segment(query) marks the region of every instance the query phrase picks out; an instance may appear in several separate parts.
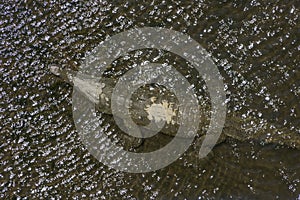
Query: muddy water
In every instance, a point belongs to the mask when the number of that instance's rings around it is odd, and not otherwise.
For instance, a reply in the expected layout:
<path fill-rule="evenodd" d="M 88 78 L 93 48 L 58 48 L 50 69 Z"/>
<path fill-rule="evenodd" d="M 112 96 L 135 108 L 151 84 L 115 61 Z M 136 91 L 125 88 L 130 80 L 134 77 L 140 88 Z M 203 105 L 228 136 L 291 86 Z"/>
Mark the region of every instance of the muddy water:
<path fill-rule="evenodd" d="M 299 7 L 296 1 L 276 1 L 269 3 L 258 1 L 229 2 L 223 1 L 154 1 L 145 3 L 130 1 L 119 2 L 82 3 L 78 1 L 59 3 L 50 1 L 41 3 L 33 2 L 9 2 L 0 4 L 0 63 L 0 119 L 1 142 L 0 147 L 0 197 L 9 199 L 18 197 L 39 198 L 85 198 L 96 197 L 100 199 L 193 199 L 235 198 L 248 199 L 252 198 L 291 199 L 300 198 L 300 151 L 291 145 L 282 146 L 280 140 L 273 144 L 266 144 L 263 140 L 241 141 L 229 138 L 224 142 L 215 147 L 213 152 L 206 159 L 198 160 L 195 154 L 200 146 L 192 146 L 184 156 L 171 165 L 155 172 L 142 174 L 130 174 L 118 172 L 103 165 L 91 156 L 81 142 L 73 122 L 71 105 L 72 87 L 49 72 L 48 65 L 53 63 L 66 68 L 78 68 L 85 55 L 108 36 L 136 27 L 155 26 L 169 28 L 189 34 L 211 53 L 226 83 L 229 112 L 237 112 L 241 117 L 250 116 L 267 120 L 279 129 L 284 128 L 295 133 L 295 138 L 299 138 L 300 90 L 300 76 Z M 272 135 L 264 134 L 267 139 L 283 134 L 279 131 Z M 169 141 L 168 136 L 160 135 L 159 141 Z M 153 148 L 152 144 L 145 143 L 144 148 Z"/>

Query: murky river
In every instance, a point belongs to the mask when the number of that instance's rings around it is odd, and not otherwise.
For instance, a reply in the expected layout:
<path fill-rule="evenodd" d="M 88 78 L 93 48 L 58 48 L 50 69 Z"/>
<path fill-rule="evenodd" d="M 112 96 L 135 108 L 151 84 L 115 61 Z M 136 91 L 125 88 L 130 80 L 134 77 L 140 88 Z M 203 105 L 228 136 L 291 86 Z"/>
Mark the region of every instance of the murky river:
<path fill-rule="evenodd" d="M 300 199 L 300 152 L 299 148 L 300 126 L 300 47 L 299 2 L 295 1 L 235 1 L 155 1 L 114 1 L 84 2 L 73 0 L 65 4 L 54 1 L 24 1 L 16 2 L 8 1 L 0 3 L 0 136 L 0 197 L 8 199 L 18 198 L 39 199 L 86 199 L 90 198 L 103 199 Z M 226 91 L 229 115 L 234 112 L 243 119 L 250 116 L 272 126 L 276 131 L 269 133 L 251 123 L 243 131 L 253 135 L 248 141 L 240 138 L 228 137 L 215 147 L 205 160 L 197 158 L 199 146 L 194 145 L 179 159 L 167 167 L 153 172 L 136 174 L 120 172 L 107 167 L 91 156 L 81 141 L 74 125 L 72 114 L 72 87 L 49 71 L 48 66 L 52 64 L 75 70 L 79 68 L 85 56 L 105 38 L 129 29 L 146 26 L 161 27 L 175 30 L 189 35 L 203 46 L 212 56 L 224 80 Z M 170 141 L 170 136 L 162 134 L 143 144 L 141 148 L 163 145 L 154 141 Z"/>

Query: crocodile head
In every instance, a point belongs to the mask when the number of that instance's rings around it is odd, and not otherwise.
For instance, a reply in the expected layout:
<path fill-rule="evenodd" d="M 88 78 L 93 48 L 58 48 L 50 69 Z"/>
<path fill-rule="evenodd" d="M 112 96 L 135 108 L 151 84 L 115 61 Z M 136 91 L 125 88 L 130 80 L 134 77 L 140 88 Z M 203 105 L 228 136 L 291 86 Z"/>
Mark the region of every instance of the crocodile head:
<path fill-rule="evenodd" d="M 60 76 L 61 74 L 61 70 L 58 66 L 54 65 L 53 65 L 49 66 L 49 68 L 50 72 L 57 76 Z"/>

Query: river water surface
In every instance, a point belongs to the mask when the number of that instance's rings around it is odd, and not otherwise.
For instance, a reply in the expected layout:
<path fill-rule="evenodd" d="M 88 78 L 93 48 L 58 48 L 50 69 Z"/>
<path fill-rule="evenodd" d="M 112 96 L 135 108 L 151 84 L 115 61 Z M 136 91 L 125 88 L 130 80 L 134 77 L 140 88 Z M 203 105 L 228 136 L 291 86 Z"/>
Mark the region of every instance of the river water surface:
<path fill-rule="evenodd" d="M 299 2 L 295 1 L 225 1 L 188 1 L 184 0 L 176 1 L 115 1 L 84 2 L 73 0 L 66 3 L 55 1 L 8 1 L 0 3 L 0 157 L 0 197 L 8 199 L 27 197 L 29 199 L 48 199 L 52 198 L 71 199 L 95 198 L 100 199 L 221 199 L 300 199 L 300 152 L 299 147 L 300 117 L 300 47 Z M 256 139 L 246 141 L 229 137 L 214 148 L 213 152 L 206 159 L 198 159 L 196 153 L 200 147 L 195 145 L 184 155 L 174 163 L 163 169 L 148 173 L 134 174 L 119 172 L 107 167 L 91 156 L 81 141 L 75 128 L 72 116 L 72 87 L 59 78 L 49 72 L 48 66 L 52 64 L 71 69 L 78 69 L 85 56 L 105 38 L 129 29 L 146 26 L 168 28 L 188 34 L 205 48 L 213 57 L 224 80 L 227 91 L 229 113 L 236 112 L 242 117 L 250 116 L 265 120 L 279 130 L 271 135 L 262 131 Z M 286 137 L 281 130 L 290 130 L 294 135 Z M 167 136 L 161 135 L 159 141 L 168 140 Z M 147 148 L 146 141 L 143 147 Z M 258 131 L 254 126 L 253 131 Z"/>

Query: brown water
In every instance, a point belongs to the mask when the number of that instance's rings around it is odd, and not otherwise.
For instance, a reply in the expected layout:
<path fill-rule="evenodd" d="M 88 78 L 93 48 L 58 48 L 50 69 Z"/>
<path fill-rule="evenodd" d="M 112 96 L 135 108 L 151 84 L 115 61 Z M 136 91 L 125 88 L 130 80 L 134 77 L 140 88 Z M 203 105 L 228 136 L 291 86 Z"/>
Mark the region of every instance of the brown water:
<path fill-rule="evenodd" d="M 300 130 L 300 77 L 299 6 L 296 1 L 275 1 L 271 4 L 264 1 L 213 1 L 178 1 L 174 3 L 170 1 L 155 1 L 144 3 L 138 1 L 118 2 L 83 3 L 74 0 L 69 3 L 46 2 L 42 3 L 32 2 L 8 2 L 0 4 L 0 77 L 0 129 L 1 133 L 0 154 L 0 197 L 9 199 L 18 197 L 39 198 L 73 198 L 78 199 L 95 197 L 101 199 L 251 199 L 300 199 L 300 151 L 292 146 L 281 146 L 280 142 L 273 144 L 266 144 L 260 140 L 242 142 L 229 138 L 224 142 L 215 147 L 213 153 L 201 160 L 195 155 L 200 146 L 192 146 L 184 156 L 171 165 L 155 172 L 140 174 L 128 174 L 109 169 L 92 157 L 81 143 L 73 122 L 71 105 L 72 87 L 49 72 L 48 65 L 53 63 L 70 69 L 73 62 L 78 68 L 85 55 L 107 37 L 134 27 L 155 26 L 169 28 L 189 34 L 212 54 L 226 84 L 228 98 L 229 112 L 238 112 L 240 116 L 251 116 L 264 119 L 278 128 L 285 128 L 295 133 L 295 138 L 299 138 Z M 168 136 L 161 135 L 159 140 L 169 140 Z M 151 144 L 144 143 L 144 148 Z"/>

